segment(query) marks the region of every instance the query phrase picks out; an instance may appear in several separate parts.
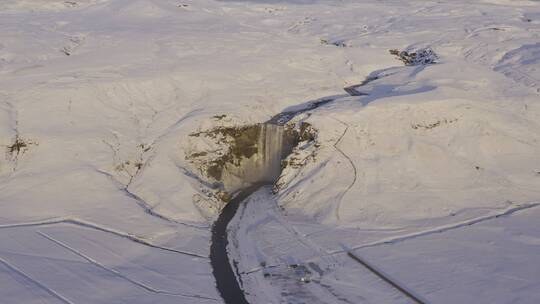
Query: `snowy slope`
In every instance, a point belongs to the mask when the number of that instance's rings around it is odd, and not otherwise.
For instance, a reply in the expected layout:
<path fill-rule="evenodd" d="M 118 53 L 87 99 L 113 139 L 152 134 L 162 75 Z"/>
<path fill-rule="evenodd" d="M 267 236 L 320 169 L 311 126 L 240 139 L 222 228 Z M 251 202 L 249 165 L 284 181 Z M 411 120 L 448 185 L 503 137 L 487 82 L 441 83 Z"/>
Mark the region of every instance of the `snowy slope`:
<path fill-rule="evenodd" d="M 331 270 L 326 287 L 283 283 L 324 302 L 403 302 L 403 297 L 350 263 L 342 248 L 354 248 L 432 303 L 536 303 L 539 297 L 537 211 L 535 203 L 540 201 L 540 2 L 531 0 L 435 1 L 329 1 L 304 0 L 262 1 L 158 0 L 0 0 L 0 144 L 4 157 L 0 158 L 0 303 L 220 303 L 208 260 L 211 224 L 223 203 L 207 198 L 208 190 L 185 158 L 189 134 L 219 125 L 236 125 L 263 122 L 283 110 L 317 98 L 343 94 L 342 98 L 294 119 L 311 123 L 319 131 L 316 146 L 311 145 L 304 167 L 285 169 L 279 193 L 265 200 L 285 210 L 268 234 L 255 239 L 268 242 L 264 255 L 284 269 L 292 262 L 322 259 Z M 437 65 L 406 66 L 389 53 L 390 48 L 411 51 L 428 46 L 440 56 Z M 280 297 L 261 277 L 246 291 Z M 356 89 L 366 95 L 349 97 L 342 88 L 360 83 L 369 76 L 378 78 Z M 257 251 L 261 245 L 240 234 L 238 246 L 245 252 Z M 254 260 L 238 255 L 242 267 L 250 269 Z M 296 249 L 298 238 L 314 247 Z M 257 219 L 264 208 L 252 209 Z M 385 239 L 405 241 L 385 245 Z M 284 243 L 292 248 L 273 251 Z M 422 269 L 422 276 L 411 277 L 418 269 Z M 362 293 L 353 287 L 364 283 Z M 502 291 L 489 293 L 504 284 Z"/>

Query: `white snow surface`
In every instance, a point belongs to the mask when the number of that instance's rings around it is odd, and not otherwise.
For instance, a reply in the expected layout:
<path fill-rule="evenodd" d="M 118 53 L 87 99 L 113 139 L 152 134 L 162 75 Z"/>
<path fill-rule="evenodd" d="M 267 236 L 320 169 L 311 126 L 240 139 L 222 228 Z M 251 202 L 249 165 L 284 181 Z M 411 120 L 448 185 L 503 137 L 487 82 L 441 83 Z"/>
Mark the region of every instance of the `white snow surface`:
<path fill-rule="evenodd" d="M 306 158 L 301 168 L 285 168 L 276 195 L 263 188 L 239 212 L 231 224 L 231 256 L 238 261 L 248 299 L 255 303 L 404 303 L 409 300 L 344 254 L 349 250 L 371 262 L 429 303 L 538 303 L 540 299 L 539 220 L 540 182 L 540 2 L 531 0 L 363 1 L 282 0 L 222 1 L 198 0 L 0 0 L 0 155 L 0 303 L 221 303 L 208 260 L 211 224 L 223 203 L 203 198 L 208 189 L 185 157 L 191 133 L 222 125 L 237 125 L 264 122 L 277 113 L 315 99 L 344 94 L 335 101 L 294 119 L 311 123 L 318 130 L 317 143 L 296 151 Z M 407 66 L 388 53 L 391 48 L 410 51 L 429 47 L 440 57 L 437 65 Z M 321 268 L 310 283 L 298 282 L 289 265 L 312 263 Z M 360 83 L 368 77 L 376 79 L 357 89 L 363 96 L 348 96 L 342 88 Z"/>

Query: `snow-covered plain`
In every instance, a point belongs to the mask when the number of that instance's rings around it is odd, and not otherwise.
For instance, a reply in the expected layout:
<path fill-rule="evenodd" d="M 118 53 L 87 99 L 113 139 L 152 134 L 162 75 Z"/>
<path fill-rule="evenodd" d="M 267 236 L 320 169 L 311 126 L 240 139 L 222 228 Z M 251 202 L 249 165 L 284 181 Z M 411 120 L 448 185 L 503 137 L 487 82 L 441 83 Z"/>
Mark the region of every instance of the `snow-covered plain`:
<path fill-rule="evenodd" d="M 208 260 L 211 225 L 223 203 L 211 198 L 197 169 L 186 159 L 188 151 L 207 146 L 188 135 L 222 125 L 232 126 L 263 122 L 281 111 L 323 97 L 344 95 L 313 111 L 297 116 L 294 121 L 310 122 L 318 131 L 316 142 L 296 151 L 303 166 L 285 168 L 275 195 L 265 188 L 256 193 L 231 222 L 232 253 L 250 303 L 407 303 L 406 298 L 346 255 L 347 250 L 362 257 L 429 303 L 538 303 L 540 299 L 540 108 L 540 2 L 522 0 L 374 1 L 261 0 L 243 1 L 173 0 L 4 0 L 0 2 L 0 146 L 4 151 L 0 163 L 0 303 L 221 303 Z M 438 54 L 438 64 L 407 67 L 388 52 L 392 49 L 413 51 L 428 46 Z M 368 77 L 374 80 L 356 89 L 363 95 L 349 97 L 342 88 L 361 83 Z M 304 266 L 313 278 L 309 283 L 298 281 Z"/>

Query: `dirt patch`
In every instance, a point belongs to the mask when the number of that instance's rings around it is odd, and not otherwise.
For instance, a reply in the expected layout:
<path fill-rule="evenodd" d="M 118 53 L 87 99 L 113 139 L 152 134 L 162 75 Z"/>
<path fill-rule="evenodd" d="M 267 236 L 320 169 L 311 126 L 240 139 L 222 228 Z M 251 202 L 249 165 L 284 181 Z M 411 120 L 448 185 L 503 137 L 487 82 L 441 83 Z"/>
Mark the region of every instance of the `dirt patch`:
<path fill-rule="evenodd" d="M 274 183 L 278 178 L 283 168 L 291 164 L 290 160 L 283 161 L 299 143 L 314 141 L 316 135 L 316 131 L 311 124 L 303 122 L 298 124 L 289 124 L 282 126 L 267 123 L 233 127 L 219 126 L 211 129 L 189 134 L 189 144 L 186 150 L 185 158 L 190 164 L 194 172 L 208 185 L 221 192 L 217 196 L 223 201 L 230 199 L 228 193 L 243 188 L 250 184 L 263 182 L 268 183 Z"/>
<path fill-rule="evenodd" d="M 204 174 L 218 181 L 222 178 L 222 174 L 226 164 L 229 164 L 237 167 L 241 165 L 241 160 L 245 158 L 250 158 L 255 154 L 259 152 L 259 142 L 262 125 L 253 125 L 238 127 L 217 127 L 207 131 L 193 133 L 188 136 L 195 137 L 204 137 L 215 141 L 218 146 L 223 146 L 217 152 L 217 157 L 212 157 L 212 151 L 198 151 L 191 154 L 186 159 L 193 163 L 206 163 L 203 167 Z"/>
<path fill-rule="evenodd" d="M 433 64 L 437 63 L 439 58 L 437 54 L 430 48 L 425 48 L 412 51 L 400 51 L 396 49 L 389 50 L 389 53 L 397 57 L 397 59 L 401 60 L 405 65 L 409 66 L 424 65 Z"/>

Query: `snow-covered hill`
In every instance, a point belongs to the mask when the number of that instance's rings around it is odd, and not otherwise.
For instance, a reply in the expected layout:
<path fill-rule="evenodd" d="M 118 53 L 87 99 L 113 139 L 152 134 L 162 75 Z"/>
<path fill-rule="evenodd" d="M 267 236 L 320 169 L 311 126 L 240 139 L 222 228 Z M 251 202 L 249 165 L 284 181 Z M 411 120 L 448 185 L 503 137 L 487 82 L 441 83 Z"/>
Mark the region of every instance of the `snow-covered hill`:
<path fill-rule="evenodd" d="M 219 127 L 261 123 L 286 110 L 329 95 L 336 100 L 293 118 L 293 122 L 307 122 L 317 130 L 316 140 L 295 150 L 302 165 L 285 167 L 276 195 L 262 191 L 252 198 L 258 202 L 235 218 L 236 253 L 248 293 L 258 301 L 300 303 L 306 299 L 328 303 L 402 303 L 408 300 L 362 269 L 344 253 L 353 249 L 431 303 L 537 303 L 540 299 L 538 208 L 540 193 L 540 2 L 531 0 L 437 1 L 349 1 L 285 0 L 281 1 L 139 0 L 0 0 L 0 149 L 0 267 L 0 303 L 221 303 L 208 260 L 211 225 L 224 203 L 189 159 L 196 149 L 211 155 L 212 144 L 190 135 Z M 407 66 L 389 50 L 413 52 L 427 47 L 437 53 L 437 64 Z M 299 283 L 293 275 L 285 275 L 292 265 L 312 262 L 322 269 L 317 282 Z M 342 89 L 363 83 L 352 97 Z M 268 218 L 261 199 L 269 205 Z"/>

